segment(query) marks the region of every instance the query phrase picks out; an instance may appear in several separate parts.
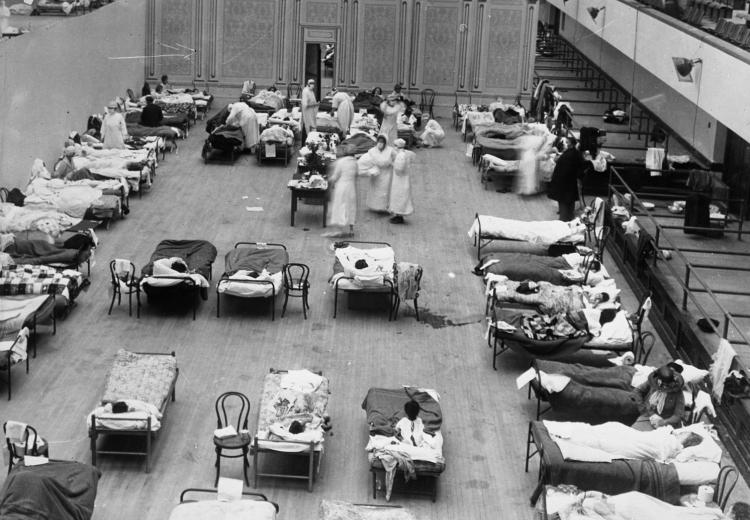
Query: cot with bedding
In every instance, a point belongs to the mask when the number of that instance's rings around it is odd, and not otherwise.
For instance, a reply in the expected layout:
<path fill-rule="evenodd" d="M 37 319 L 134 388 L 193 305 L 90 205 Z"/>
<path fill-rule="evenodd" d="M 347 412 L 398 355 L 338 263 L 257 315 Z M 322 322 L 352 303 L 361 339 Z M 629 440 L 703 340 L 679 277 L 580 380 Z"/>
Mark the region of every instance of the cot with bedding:
<path fill-rule="evenodd" d="M 418 448 L 422 451 L 408 452 L 402 455 L 411 460 L 416 478 L 424 478 L 432 484 L 427 493 L 434 502 L 437 496 L 437 480 L 445 469 L 445 460 L 442 453 L 442 413 L 438 394 L 433 390 L 406 386 L 396 389 L 370 388 L 362 404 L 362 409 L 365 410 L 370 439 L 368 446 L 368 459 L 372 476 L 373 499 L 377 497 L 377 480 L 387 471 L 382 459 L 387 459 L 389 448 L 375 448 L 377 439 L 394 438 L 396 433 L 395 425 L 404 415 L 404 405 L 412 399 L 420 405 L 420 415 L 426 434 L 434 434 L 434 438 L 439 440 L 434 449 Z M 400 464 L 397 470 L 403 472 Z M 413 490 L 420 494 L 418 490 Z"/>
<path fill-rule="evenodd" d="M 244 145 L 244 134 L 241 128 L 228 125 L 222 125 L 215 128 L 204 142 L 201 155 L 205 165 L 211 162 L 219 162 L 232 164 L 242 153 Z"/>
<path fill-rule="evenodd" d="M 241 101 L 245 102 L 258 113 L 272 114 L 285 107 L 286 103 L 286 99 L 283 95 L 267 90 L 261 90 L 255 95 L 249 98 L 241 98 Z"/>
<path fill-rule="evenodd" d="M 85 156 L 75 156 L 74 161 L 77 168 L 87 168 L 91 173 L 103 178 L 124 179 L 133 191 L 139 191 L 143 188 L 148 188 L 152 184 L 156 169 L 156 149 L 146 148 L 130 150 L 124 149 L 117 149 L 99 150 L 87 146 Z"/>
<path fill-rule="evenodd" d="M 139 107 L 128 111 L 125 115 L 125 120 L 129 130 L 131 126 L 145 128 L 154 128 L 167 127 L 179 130 L 185 138 L 189 135 L 190 123 L 190 118 L 188 114 L 183 112 L 168 113 L 164 113 L 162 120 L 159 126 L 155 127 L 146 126 L 141 124 L 141 117 L 142 111 Z"/>
<path fill-rule="evenodd" d="M 160 242 L 152 254 L 149 263 L 143 267 L 141 286 L 151 303 L 191 303 L 193 312 L 193 318 L 195 320 L 198 297 L 208 300 L 208 289 L 211 278 L 212 265 L 217 255 L 217 251 L 214 245 L 204 240 L 172 240 L 168 239 Z M 154 270 L 155 263 L 165 259 L 178 258 L 186 262 L 188 273 L 181 273 L 158 268 Z"/>
<path fill-rule="evenodd" d="M 557 257 L 544 256 L 522 253 L 494 253 L 481 258 L 474 273 L 486 275 L 502 275 L 513 281 L 519 282 L 528 281 L 538 282 L 545 281 L 556 286 L 565 286 L 583 283 L 585 274 L 569 263 L 563 256 Z"/>
<path fill-rule="evenodd" d="M 75 217 L 81 217 L 88 220 L 104 221 L 106 226 L 113 219 L 120 218 L 129 211 L 128 206 L 128 197 L 129 189 L 125 180 L 117 179 L 66 181 L 59 179 L 45 180 L 37 178 L 30 182 L 26 189 L 26 196 L 24 200 L 24 207 L 41 210 L 55 210 L 63 212 Z M 85 203 L 89 205 L 84 208 Z"/>
<path fill-rule="evenodd" d="M 55 302 L 66 312 L 72 308 L 80 292 L 88 286 L 89 282 L 81 272 L 70 269 L 59 271 L 51 266 L 43 265 L 22 265 L 4 266 L 0 271 L 0 296 L 35 295 L 56 295 Z"/>
<path fill-rule="evenodd" d="M 314 373 L 307 370 L 278 370 L 272 369 L 266 374 L 259 407 L 256 434 L 253 440 L 255 480 L 254 484 L 257 489 L 259 477 L 269 477 L 302 480 L 307 481 L 308 491 L 312 491 L 315 477 L 319 470 L 324 448 L 325 434 L 329 427 L 327 408 L 329 396 L 329 380 L 320 373 Z M 286 456 L 306 460 L 308 468 L 304 474 L 296 473 L 265 472 L 261 464 L 261 454 L 272 454 L 276 457 Z M 303 423 L 304 431 L 297 433 L 288 432 L 292 422 Z"/>
<path fill-rule="evenodd" d="M 189 488 L 182 491 L 180 495 L 180 504 L 175 507 L 170 514 L 169 520 L 219 520 L 230 519 L 275 520 L 279 509 L 278 503 L 270 502 L 264 494 L 242 491 L 242 499 L 231 501 L 214 499 L 210 500 L 197 500 L 191 496 L 199 494 L 217 493 L 217 490 L 207 489 Z"/>
<path fill-rule="evenodd" d="M 225 257 L 225 270 L 217 284 L 217 317 L 220 317 L 220 305 L 221 295 L 243 298 L 270 298 L 272 321 L 275 317 L 276 297 L 282 292 L 282 273 L 284 266 L 290 261 L 284 244 L 253 242 L 237 242 L 234 247 Z"/>
<path fill-rule="evenodd" d="M 416 520 L 414 514 L 407 508 L 397 505 L 371 504 L 354 504 L 337 500 L 327 500 L 321 500 L 320 508 L 319 520 L 344 520 L 348 519 L 367 520 Z"/>
<path fill-rule="evenodd" d="M 545 424 L 540 421 L 530 421 L 527 435 L 527 446 L 525 460 L 525 469 L 528 473 L 529 462 L 535 455 L 539 455 L 539 471 L 538 484 L 531 498 L 531 505 L 535 504 L 539 494 L 547 485 L 571 484 L 583 489 L 595 490 L 608 494 L 615 494 L 633 490 L 640 491 L 671 504 L 679 504 L 680 494 L 680 486 L 692 486 L 714 482 L 719 470 L 718 464 L 707 462 L 682 462 L 662 463 L 651 460 L 615 459 L 610 462 L 586 462 L 566 460 L 558 445 L 552 438 Z"/>
<path fill-rule="evenodd" d="M 37 265 L 46 265 L 60 269 L 69 269 L 78 270 L 81 265 L 86 264 L 90 276 L 90 262 L 92 251 L 97 246 L 89 230 L 80 232 L 65 232 L 53 243 L 40 239 L 26 239 L 16 235 L 11 243 L 6 245 L 2 252 L 9 254 L 16 264 Z"/>
<path fill-rule="evenodd" d="M 283 161 L 284 165 L 288 165 L 289 159 L 294 155 L 294 145 L 295 139 L 293 131 L 285 129 L 278 125 L 267 127 L 260 135 L 260 140 L 256 154 L 258 164 L 260 164 L 265 160 L 276 160 Z"/>
<path fill-rule="evenodd" d="M 348 292 L 351 308 L 352 304 L 351 298 L 353 294 L 361 295 L 365 294 L 375 298 L 386 297 L 389 321 L 393 319 L 398 303 L 398 294 L 396 282 L 395 254 L 390 244 L 383 242 L 347 241 L 334 244 L 335 258 L 333 268 L 333 274 L 329 281 L 334 289 L 334 319 L 337 315 L 339 291 Z"/>
<path fill-rule="evenodd" d="M 35 210 L 9 203 L 4 201 L 5 192 L 0 189 L 0 233 L 16 233 L 34 231 L 39 231 L 54 237 L 59 236 L 63 231 L 79 224 L 82 220 L 57 211 L 47 210 Z"/>
<path fill-rule="evenodd" d="M 189 120 L 195 121 L 197 116 L 195 99 L 189 94 L 183 93 L 174 93 L 161 96 L 154 99 L 154 104 L 161 107 L 165 116 L 180 114 L 187 115 Z"/>
<path fill-rule="evenodd" d="M 175 389 L 179 371 L 174 353 L 137 353 L 122 349 L 117 352 L 113 365 L 106 378 L 104 391 L 100 406 L 89 415 L 87 422 L 92 460 L 92 464 L 96 466 L 98 456 L 103 454 L 137 456 L 145 457 L 145 472 L 149 472 L 152 453 L 152 438 L 160 428 L 163 416 L 170 401 L 175 401 Z M 111 449 L 103 449 L 99 445 L 99 437 L 122 436 L 145 438 L 145 448 L 141 451 L 127 451 Z M 128 412 L 113 413 L 113 404 L 124 401 L 128 404 Z M 127 450 L 135 450 L 134 446 Z"/>
<path fill-rule="evenodd" d="M 67 16 L 73 13 L 85 12 L 86 6 L 88 2 L 84 0 L 72 0 L 68 1 L 60 0 L 35 0 L 32 4 L 31 16 L 48 15 L 62 15 Z"/>
<path fill-rule="evenodd" d="M 45 464 L 30 466 L 20 463 L 14 466 L 6 479 L 0 494 L 0 517 L 6 520 L 50 519 L 59 520 L 89 520 L 93 515 L 98 484 L 101 473 L 98 469 L 87 464 L 71 461 L 50 460 Z"/>
<path fill-rule="evenodd" d="M 586 226 L 579 221 L 564 222 L 559 220 L 553 221 L 525 221 L 475 214 L 475 218 L 468 233 L 477 249 L 477 259 L 479 259 L 483 249 L 495 240 L 510 240 L 526 242 L 548 246 L 554 244 L 582 244 L 585 240 Z"/>
<path fill-rule="evenodd" d="M 55 295 L 23 295 L 19 296 L 0 296 L 0 335 L 5 336 L 12 334 L 16 334 L 26 326 L 29 330 L 29 338 L 33 352 L 32 356 L 36 358 L 37 330 L 38 325 L 52 325 L 52 334 L 56 334 Z"/>

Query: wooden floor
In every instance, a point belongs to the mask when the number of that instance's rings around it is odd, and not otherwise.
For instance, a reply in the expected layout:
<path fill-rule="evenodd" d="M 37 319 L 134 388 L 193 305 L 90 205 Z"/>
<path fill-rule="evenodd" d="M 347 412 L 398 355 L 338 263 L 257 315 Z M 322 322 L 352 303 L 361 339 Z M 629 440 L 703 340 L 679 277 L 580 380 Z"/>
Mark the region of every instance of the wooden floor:
<path fill-rule="evenodd" d="M 54 336 L 43 336 L 29 375 L 16 368 L 12 402 L 3 402 L 3 417 L 32 423 L 50 441 L 52 458 L 90 461 L 85 419 L 101 397 L 105 375 L 117 350 L 176 352 L 180 370 L 176 402 L 170 405 L 156 442 L 151 474 L 145 474 L 139 459 L 104 458 L 94 519 L 166 519 L 184 487 L 212 487 L 214 476 L 212 433 L 215 427 L 214 399 L 227 389 L 244 392 L 252 401 L 251 427 L 253 431 L 263 377 L 271 367 L 321 369 L 330 379 L 332 393 L 329 410 L 334 425 L 314 492 L 309 494 L 302 483 L 263 479 L 259 489 L 281 505 L 281 518 L 297 517 L 303 511 L 314 515 L 322 498 L 372 502 L 365 446 L 368 433 L 360 405 L 369 387 L 408 384 L 436 388 L 442 397 L 447 468 L 440 480 L 438 502 L 396 496 L 392 502 L 410 506 L 419 518 L 530 519 L 528 498 L 535 484 L 536 465 L 528 475 L 523 472 L 526 428 L 534 406 L 515 386 L 515 378 L 526 365 L 512 354 L 505 354 L 495 372 L 483 336 L 485 329 L 482 281 L 469 272 L 476 258 L 466 233 L 476 212 L 523 219 L 553 219 L 555 205 L 544 196 L 526 198 L 484 190 L 457 134 L 441 121 L 449 134 L 443 149 L 418 151 L 413 178 L 416 212 L 402 227 L 360 208 L 356 239 L 390 241 L 399 260 L 421 263 L 425 271 L 421 301 L 423 321 L 418 323 L 408 305 L 396 322 L 389 323 L 385 314 L 359 313 L 340 307 L 338 319 L 332 319 L 333 296 L 326 282 L 332 267 L 331 241 L 321 237 L 321 207 L 301 206 L 294 229 L 289 226 L 289 194 L 285 186 L 295 166 L 256 166 L 254 157 L 242 156 L 235 165 L 202 165 L 200 148 L 204 135 L 202 122 L 160 167 L 152 191 L 132 201 L 132 214 L 101 233 L 91 287 Z M 141 267 L 157 244 L 163 238 L 207 238 L 220 250 L 213 277 L 221 275 L 224 254 L 240 239 L 286 243 L 292 260 L 310 264 L 312 285 L 310 318 L 304 321 L 298 300 L 291 302 L 285 318 L 272 322 L 266 312 L 249 313 L 222 306 L 222 318 L 216 318 L 216 293 L 201 305 L 196 322 L 188 316 L 162 315 L 145 306 L 141 319 L 129 318 L 124 305 L 108 316 L 108 262 L 113 257 L 129 258 Z M 241 465 L 236 459 L 223 462 L 222 476 L 241 478 Z M 625 302 L 631 310 L 637 304 L 626 290 Z M 360 180 L 360 201 L 364 201 L 365 182 Z M 248 212 L 245 207 L 263 207 L 263 212 Z"/>

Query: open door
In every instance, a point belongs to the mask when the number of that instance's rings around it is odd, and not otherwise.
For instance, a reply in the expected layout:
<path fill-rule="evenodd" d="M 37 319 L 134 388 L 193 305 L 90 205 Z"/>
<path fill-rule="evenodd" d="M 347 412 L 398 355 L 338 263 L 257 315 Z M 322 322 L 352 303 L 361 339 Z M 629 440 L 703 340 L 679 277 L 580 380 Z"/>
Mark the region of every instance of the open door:
<path fill-rule="evenodd" d="M 310 79 L 314 79 L 316 83 L 315 91 L 316 99 L 320 100 L 322 95 L 329 93 L 333 87 L 334 83 L 335 49 L 335 44 L 331 43 L 305 43 L 305 60 L 303 84 Z"/>

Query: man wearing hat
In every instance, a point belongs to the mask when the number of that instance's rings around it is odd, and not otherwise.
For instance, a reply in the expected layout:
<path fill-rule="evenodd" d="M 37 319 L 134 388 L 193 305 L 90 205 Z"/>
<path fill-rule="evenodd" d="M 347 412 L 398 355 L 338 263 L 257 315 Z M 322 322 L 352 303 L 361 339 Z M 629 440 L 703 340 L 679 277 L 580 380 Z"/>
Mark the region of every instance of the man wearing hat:
<path fill-rule="evenodd" d="M 685 401 L 683 393 L 684 380 L 681 374 L 683 367 L 677 363 L 671 362 L 651 372 L 646 381 L 636 389 L 636 393 L 641 400 L 640 410 L 642 414 L 633 426 L 635 429 L 642 430 L 654 429 L 668 425 L 677 427 L 681 424 L 685 410 Z"/>
<path fill-rule="evenodd" d="M 399 101 L 399 95 L 392 93 L 387 96 L 386 101 L 380 104 L 380 109 L 383 115 L 383 119 L 381 125 L 380 134 L 386 137 L 388 145 L 392 146 L 398 135 L 398 118 L 400 114 L 404 112 L 406 108 L 403 102 Z"/>
<path fill-rule="evenodd" d="M 397 138 L 394 142 L 396 153 L 393 163 L 393 175 L 391 183 L 388 210 L 392 215 L 390 222 L 396 224 L 400 224 L 404 223 L 404 216 L 411 215 L 414 210 L 412 201 L 410 179 L 410 171 L 415 153 L 405 149 L 406 143 L 403 139 Z"/>
<path fill-rule="evenodd" d="M 76 154 L 76 148 L 73 144 L 65 148 L 62 158 L 56 163 L 52 177 L 71 181 L 93 178 L 88 168 L 76 168 L 74 161 L 74 157 Z"/>

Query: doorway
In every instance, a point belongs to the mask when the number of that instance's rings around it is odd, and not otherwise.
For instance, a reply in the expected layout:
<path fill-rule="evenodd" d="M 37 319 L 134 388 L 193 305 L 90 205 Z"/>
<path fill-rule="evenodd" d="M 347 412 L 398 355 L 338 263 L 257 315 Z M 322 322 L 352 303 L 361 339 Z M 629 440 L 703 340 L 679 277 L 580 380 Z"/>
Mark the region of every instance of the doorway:
<path fill-rule="evenodd" d="M 335 44 L 331 43 L 313 43 L 305 42 L 304 84 L 310 79 L 314 79 L 316 83 L 315 91 L 316 99 L 320 100 L 324 96 L 330 92 L 334 85 L 335 49 Z"/>

